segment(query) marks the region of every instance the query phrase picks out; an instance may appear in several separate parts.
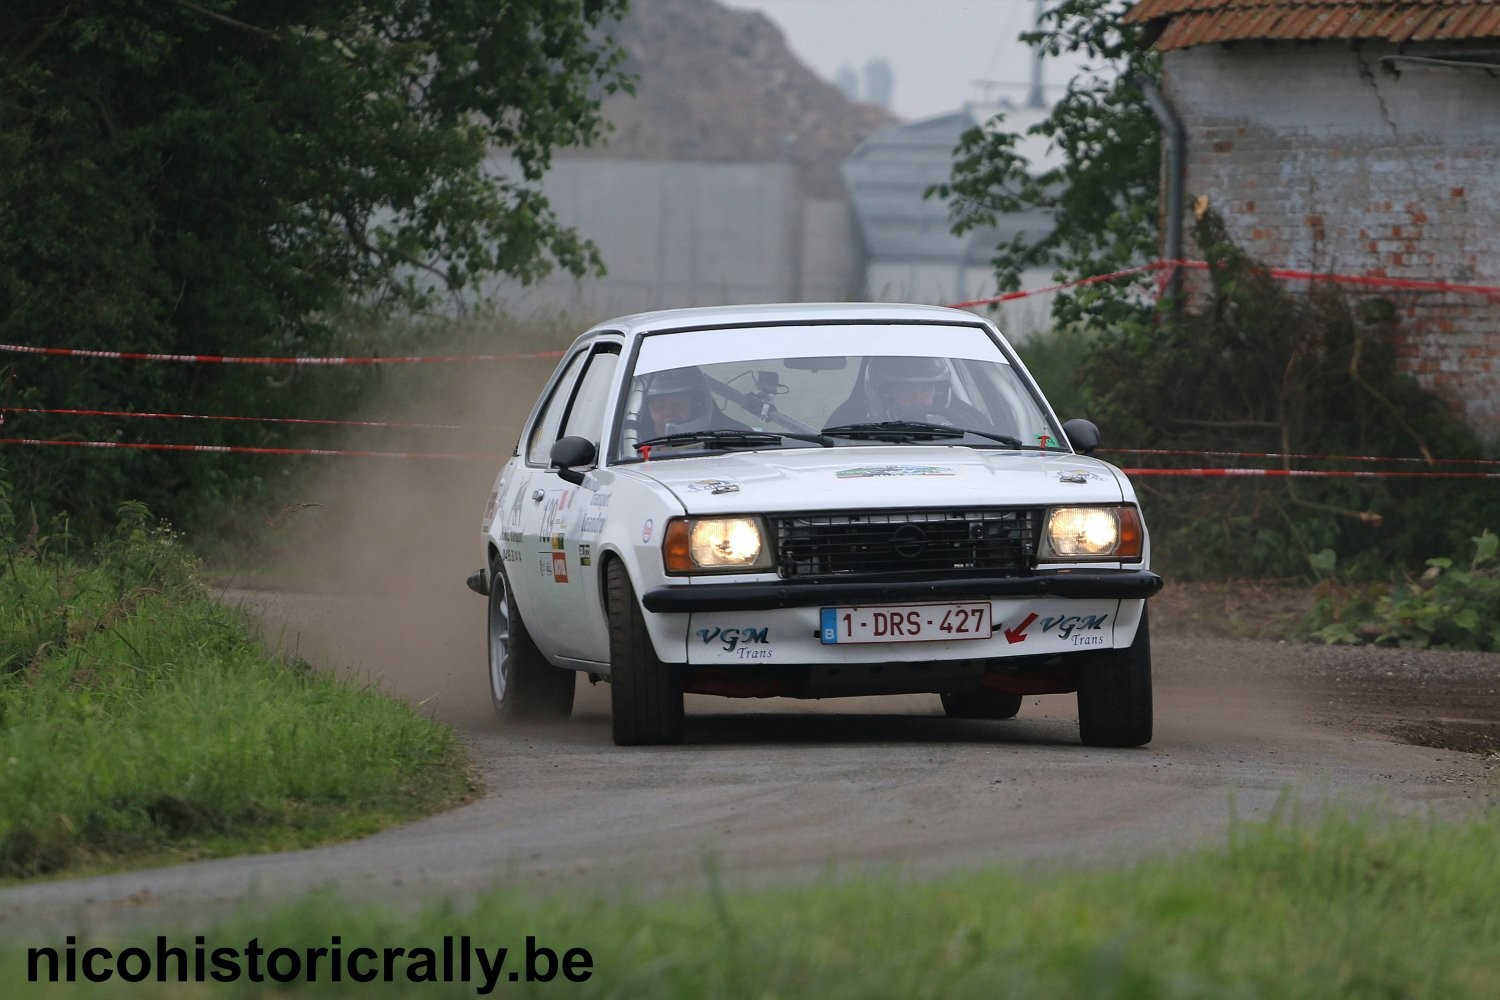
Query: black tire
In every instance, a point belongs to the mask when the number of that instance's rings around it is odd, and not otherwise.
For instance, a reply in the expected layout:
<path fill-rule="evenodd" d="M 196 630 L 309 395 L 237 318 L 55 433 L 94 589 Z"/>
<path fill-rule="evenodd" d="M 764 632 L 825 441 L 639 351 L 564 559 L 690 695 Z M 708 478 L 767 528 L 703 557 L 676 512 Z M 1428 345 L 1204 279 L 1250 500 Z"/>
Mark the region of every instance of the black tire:
<path fill-rule="evenodd" d="M 1123 649 L 1113 649 L 1090 654 L 1081 666 L 1077 696 L 1080 736 L 1084 745 L 1106 747 L 1135 747 L 1151 742 L 1153 726 L 1150 638 L 1147 613 L 1144 607 L 1133 645 Z"/>
<path fill-rule="evenodd" d="M 515 599 L 502 568 L 497 565 L 491 567 L 487 619 L 488 675 L 492 705 L 498 719 L 505 723 L 566 720 L 571 713 L 576 685 L 576 672 L 549 664 L 536 646 L 516 606 Z"/>
<path fill-rule="evenodd" d="M 610 643 L 610 678 L 613 740 L 616 745 L 676 744 L 682 742 L 684 734 L 684 706 L 681 667 L 660 662 L 647 632 L 642 613 L 623 563 L 613 558 L 606 569 L 606 602 Z"/>
<path fill-rule="evenodd" d="M 1011 719 L 1018 715 L 1024 696 L 986 690 L 979 691 L 944 693 L 939 696 L 946 715 L 951 718 L 996 720 Z"/>

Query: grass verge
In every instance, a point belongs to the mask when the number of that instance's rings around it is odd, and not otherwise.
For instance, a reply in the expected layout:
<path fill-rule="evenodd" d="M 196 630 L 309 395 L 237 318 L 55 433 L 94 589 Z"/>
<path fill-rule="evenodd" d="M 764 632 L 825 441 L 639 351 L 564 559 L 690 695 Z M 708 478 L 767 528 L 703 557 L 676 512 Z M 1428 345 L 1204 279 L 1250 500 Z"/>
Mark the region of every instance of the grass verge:
<path fill-rule="evenodd" d="M 1115 871 L 1027 873 L 1000 866 L 916 883 L 887 875 L 833 880 L 803 888 L 728 893 L 710 876 L 708 889 L 653 900 L 489 892 L 470 909 L 437 904 L 414 915 L 316 898 L 273 911 L 167 935 L 167 943 L 187 949 L 236 948 L 237 982 L 213 987 L 237 995 L 475 995 L 489 992 L 476 960 L 468 981 L 460 980 L 462 950 L 510 948 L 498 977 L 498 995 L 565 995 L 571 997 L 819 997 L 1290 998 L 1487 997 L 1500 979 L 1500 823 L 1493 813 L 1459 822 L 1335 818 L 1237 829 L 1226 850 L 1207 850 Z M 247 945 L 253 938 L 262 950 L 326 948 L 317 981 L 308 983 L 304 964 L 291 978 L 292 956 L 278 959 L 279 984 L 260 962 L 261 983 L 251 982 Z M 15 942 L 0 953 L 0 982 L 24 985 L 31 975 L 26 947 L 64 948 L 59 941 Z M 334 948 L 347 957 L 358 948 L 376 949 L 354 967 L 376 975 L 371 983 L 334 982 Z M 137 928 L 127 940 L 80 936 L 76 951 L 95 946 L 156 948 L 153 935 Z M 114 980 L 72 985 L 78 995 L 98 996 L 142 989 Z M 151 982 L 153 996 L 199 996 L 204 986 Z M 442 956 L 445 935 L 461 950 L 445 974 Z M 63 984 L 47 984 L 48 995 L 72 995 Z M 405 949 L 386 965 L 384 948 Z M 570 951 L 572 978 L 561 970 Z"/>
<path fill-rule="evenodd" d="M 22 536 L 0 495 L 0 879 L 10 880 L 294 847 L 356 836 L 453 805 L 473 791 L 457 734 L 379 690 L 267 654 L 250 640 L 249 622 L 212 599 L 183 548 L 139 506 L 126 505 L 118 532 L 83 560 L 69 555 L 63 540 Z"/>

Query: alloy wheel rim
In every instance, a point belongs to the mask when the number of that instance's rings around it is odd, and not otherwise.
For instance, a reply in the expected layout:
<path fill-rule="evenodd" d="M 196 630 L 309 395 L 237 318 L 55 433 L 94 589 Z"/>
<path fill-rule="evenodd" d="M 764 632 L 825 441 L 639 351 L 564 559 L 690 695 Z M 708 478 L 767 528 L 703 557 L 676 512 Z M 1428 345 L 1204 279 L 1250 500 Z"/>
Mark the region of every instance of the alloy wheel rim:
<path fill-rule="evenodd" d="M 507 595 L 503 576 L 495 573 L 491 582 L 492 592 L 489 610 L 489 669 L 492 694 L 497 701 L 503 701 L 508 685 L 509 626 Z"/>

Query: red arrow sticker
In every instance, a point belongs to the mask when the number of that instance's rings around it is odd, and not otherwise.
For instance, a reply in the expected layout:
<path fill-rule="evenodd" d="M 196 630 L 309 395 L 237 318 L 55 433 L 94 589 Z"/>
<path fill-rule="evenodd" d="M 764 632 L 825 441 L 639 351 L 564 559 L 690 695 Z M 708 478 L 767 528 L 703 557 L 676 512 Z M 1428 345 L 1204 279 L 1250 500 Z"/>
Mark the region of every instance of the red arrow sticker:
<path fill-rule="evenodd" d="M 1038 617 L 1036 613 L 1031 613 L 1017 626 L 1013 629 L 1005 629 L 1004 633 L 1008 642 L 1012 644 L 1018 643 L 1026 639 L 1025 631 Z"/>

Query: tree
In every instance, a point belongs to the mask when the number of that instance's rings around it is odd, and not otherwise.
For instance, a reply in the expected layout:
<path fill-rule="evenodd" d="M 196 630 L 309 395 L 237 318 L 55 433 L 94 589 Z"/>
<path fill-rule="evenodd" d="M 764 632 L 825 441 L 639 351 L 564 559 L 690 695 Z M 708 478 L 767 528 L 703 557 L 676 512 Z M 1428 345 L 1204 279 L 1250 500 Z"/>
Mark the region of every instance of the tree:
<path fill-rule="evenodd" d="M 74 0 L 8 0 L 0 9 L 0 328 L 5 343 L 179 353 L 290 353 L 331 346 L 338 338 L 325 316 L 347 300 L 417 309 L 490 273 L 532 280 L 556 265 L 580 275 L 600 267 L 594 246 L 560 223 L 538 186 L 556 149 L 601 138 L 600 100 L 623 87 L 622 54 L 607 33 L 625 0 Z M 147 408 L 173 402 L 250 402 L 263 392 L 264 372 L 208 377 L 196 369 L 14 360 L 10 405 Z M 108 473 L 94 455 L 79 462 L 50 448 L 11 452 L 18 499 L 77 514 L 94 503 L 112 511 L 125 482 L 141 485 L 158 512 L 177 513 L 180 486 L 157 455 L 116 455 Z"/>
<path fill-rule="evenodd" d="M 1142 73 L 1155 76 L 1159 57 L 1141 40 L 1139 27 L 1120 24 L 1129 0 L 1060 0 L 1046 11 L 1037 30 L 1020 36 L 1047 56 L 1082 52 L 1089 60 L 1048 117 L 1027 131 L 1049 139 L 1064 155 L 1062 166 L 1039 172 L 1016 151 L 1021 135 L 1006 130 L 1004 113 L 962 135 L 950 181 L 930 188 L 927 195 L 948 200 L 956 235 L 996 224 L 1000 215 L 1041 207 L 1051 212 L 1054 228 L 1039 239 L 1020 235 L 997 248 L 992 262 L 1002 290 L 1018 289 L 1023 269 L 1051 266 L 1070 278 L 1093 276 L 1148 262 L 1158 257 L 1159 128 L 1135 79 Z M 1151 309 L 1120 284 L 1102 283 L 1056 297 L 1053 314 L 1063 324 L 1087 320 L 1113 328 L 1145 318 Z"/>

